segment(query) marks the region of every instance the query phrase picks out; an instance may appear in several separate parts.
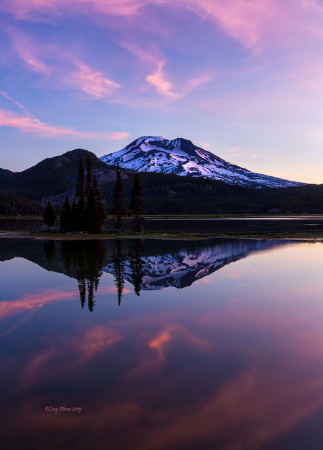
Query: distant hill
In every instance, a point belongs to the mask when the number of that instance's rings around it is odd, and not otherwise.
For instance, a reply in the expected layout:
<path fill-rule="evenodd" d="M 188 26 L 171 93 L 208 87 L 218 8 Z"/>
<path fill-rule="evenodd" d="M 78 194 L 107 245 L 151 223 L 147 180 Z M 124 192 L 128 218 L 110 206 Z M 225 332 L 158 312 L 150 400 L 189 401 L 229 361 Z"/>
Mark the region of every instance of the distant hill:
<path fill-rule="evenodd" d="M 50 199 L 55 203 L 61 205 L 67 192 L 73 197 L 75 188 L 80 158 L 86 168 L 86 161 L 88 154 L 92 156 L 93 171 L 98 179 L 99 184 L 112 181 L 116 178 L 116 168 L 107 166 L 93 153 L 83 149 L 76 149 L 55 157 L 45 159 L 36 165 L 21 172 L 12 172 L 4 169 L 0 169 L 0 191 L 42 202 L 43 205 Z M 123 177 L 127 178 L 128 173 L 135 173 L 131 170 L 123 170 Z"/>
<path fill-rule="evenodd" d="M 145 136 L 137 139 L 121 150 L 101 157 L 101 160 L 107 164 L 114 165 L 118 164 L 125 169 L 133 169 L 139 172 L 173 174 L 187 177 L 202 178 L 220 181 L 233 185 L 238 185 L 246 187 L 261 188 L 267 187 L 274 188 L 296 186 L 300 186 L 305 184 L 282 179 L 266 175 L 255 173 L 228 162 L 210 152 L 195 145 L 189 140 L 179 138 L 172 140 L 168 140 L 162 137 Z"/>

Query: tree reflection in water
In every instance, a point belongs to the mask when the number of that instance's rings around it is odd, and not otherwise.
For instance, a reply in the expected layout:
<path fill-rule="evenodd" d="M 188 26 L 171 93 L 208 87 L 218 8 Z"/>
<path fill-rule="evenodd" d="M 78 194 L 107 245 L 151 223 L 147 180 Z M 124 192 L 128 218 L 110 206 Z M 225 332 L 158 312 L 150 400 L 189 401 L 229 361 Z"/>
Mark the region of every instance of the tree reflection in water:
<path fill-rule="evenodd" d="M 115 243 L 112 257 L 113 261 L 113 273 L 115 285 L 117 289 L 118 304 L 120 307 L 125 282 L 124 277 L 125 271 L 124 266 L 125 254 L 122 250 L 122 244 L 120 240 L 116 240 Z"/>
<path fill-rule="evenodd" d="M 65 269 L 68 275 L 71 269 L 76 272 L 76 277 L 78 281 L 78 285 L 80 296 L 81 306 L 84 307 L 87 298 L 89 311 L 92 312 L 94 308 L 94 292 L 97 292 L 99 284 L 99 280 L 103 273 L 102 269 L 104 265 L 104 261 L 106 253 L 106 248 L 103 241 L 99 240 L 81 242 L 63 241 L 61 247 L 61 253 Z"/>
<path fill-rule="evenodd" d="M 133 245 L 134 249 L 134 253 L 129 255 L 131 258 L 130 263 L 131 273 L 131 277 L 133 282 L 135 295 L 140 296 L 140 291 L 142 287 L 142 279 L 144 274 L 143 269 L 143 261 L 141 257 L 143 250 L 143 241 L 144 240 L 140 239 L 135 240 Z"/>
<path fill-rule="evenodd" d="M 43 247 L 45 255 L 48 261 L 50 266 L 51 266 L 54 258 L 56 254 L 56 245 L 55 241 L 51 240 L 45 241 Z"/>

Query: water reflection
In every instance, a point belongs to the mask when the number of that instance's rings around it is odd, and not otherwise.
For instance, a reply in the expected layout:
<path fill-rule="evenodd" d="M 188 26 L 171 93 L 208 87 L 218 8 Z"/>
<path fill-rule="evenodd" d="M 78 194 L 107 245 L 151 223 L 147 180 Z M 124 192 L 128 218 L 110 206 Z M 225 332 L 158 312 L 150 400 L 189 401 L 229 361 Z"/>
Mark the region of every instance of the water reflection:
<path fill-rule="evenodd" d="M 104 264 L 106 252 L 107 250 L 102 240 L 96 240 L 92 241 L 85 241 L 81 243 L 73 241 L 62 241 L 60 250 L 66 273 L 68 276 L 72 267 L 76 278 L 77 278 L 81 304 L 83 309 L 87 298 L 87 302 L 89 311 L 92 312 L 95 304 L 94 297 L 94 292 L 97 292 L 99 284 L 99 280 L 103 273 L 102 268 Z"/>
<path fill-rule="evenodd" d="M 323 417 L 323 318 L 322 291 L 323 244 L 281 244 L 273 241 L 133 242 L 56 242 L 55 247 L 48 242 L 17 240 L 0 241 L 0 318 L 1 336 L 0 357 L 2 368 L 0 372 L 0 417 L 2 448 L 43 449 L 176 450 L 319 450 L 323 444 L 321 425 Z M 82 295 L 84 308 L 92 292 L 96 302 L 93 314 L 85 314 L 79 306 L 77 283 L 82 283 Z M 81 413 L 44 411 L 46 407 L 82 407 Z M 117 276 L 122 287 L 118 293 Z M 117 305 L 122 294 L 122 308 Z"/>
<path fill-rule="evenodd" d="M 162 290 L 169 287 L 180 289 L 186 288 L 228 265 L 246 257 L 255 252 L 260 252 L 288 244 L 288 241 L 223 239 L 187 242 L 183 241 L 151 241 L 145 250 L 143 239 L 123 240 L 61 241 L 47 241 L 42 244 L 44 257 L 39 254 L 39 248 L 40 242 L 30 242 L 12 239 L 10 245 L 2 243 L 2 260 L 6 260 L 6 250 L 9 254 L 8 258 L 19 257 L 24 257 L 51 271 L 55 271 L 77 279 L 81 306 L 87 304 L 90 312 L 94 311 L 95 295 L 98 289 L 100 279 L 104 272 L 113 275 L 117 295 L 118 305 L 120 305 L 126 281 L 132 284 L 136 295 L 139 296 L 141 290 Z"/>

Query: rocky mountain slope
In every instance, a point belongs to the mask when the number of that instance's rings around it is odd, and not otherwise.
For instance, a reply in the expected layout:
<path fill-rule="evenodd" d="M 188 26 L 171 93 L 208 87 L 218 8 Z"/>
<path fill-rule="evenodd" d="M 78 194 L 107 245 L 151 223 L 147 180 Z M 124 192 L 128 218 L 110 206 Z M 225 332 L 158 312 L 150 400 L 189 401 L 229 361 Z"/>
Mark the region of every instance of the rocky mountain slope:
<path fill-rule="evenodd" d="M 303 184 L 298 182 L 290 181 L 265 175 L 259 174 L 229 163 L 210 152 L 194 145 L 191 141 L 180 138 L 173 140 L 168 140 L 162 137 L 143 136 L 134 141 L 121 150 L 104 156 L 99 159 L 109 165 L 116 165 L 118 162 L 121 168 L 133 169 L 140 172 L 149 172 L 170 174 L 174 174 L 182 176 L 199 177 L 214 180 L 219 180 L 229 184 L 236 184 L 242 186 L 258 188 L 268 187 L 273 188 L 282 187 L 299 186 Z"/>

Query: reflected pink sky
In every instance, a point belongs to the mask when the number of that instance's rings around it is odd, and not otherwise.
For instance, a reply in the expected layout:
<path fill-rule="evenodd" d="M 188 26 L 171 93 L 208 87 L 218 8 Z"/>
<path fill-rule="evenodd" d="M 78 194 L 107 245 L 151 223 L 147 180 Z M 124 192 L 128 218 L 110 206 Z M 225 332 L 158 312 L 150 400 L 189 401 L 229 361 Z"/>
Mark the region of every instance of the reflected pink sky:
<path fill-rule="evenodd" d="M 10 314 L 1 314 L 1 323 L 15 312 L 21 321 L 21 304 L 25 302 L 35 313 L 9 336 L 2 337 L 2 382 L 8 385 L 9 397 L 5 396 L 2 406 L 7 415 L 9 432 L 17 431 L 31 440 L 35 449 L 50 448 L 72 442 L 72 448 L 125 449 L 186 449 L 213 448 L 228 450 L 275 448 L 281 438 L 287 439 L 284 449 L 293 449 L 288 439 L 307 422 L 321 414 L 323 403 L 323 280 L 321 275 L 323 266 L 323 244 L 294 244 L 254 254 L 229 265 L 208 276 L 207 283 L 197 282 L 184 289 L 167 288 L 157 292 L 148 291 L 135 298 L 131 284 L 126 282 L 128 293 L 118 308 L 111 275 L 105 274 L 101 279 L 94 313 L 84 314 L 72 289 L 76 282 L 71 278 L 60 293 L 54 289 L 57 274 L 51 272 L 52 282 L 43 293 L 37 292 L 37 279 L 45 270 L 34 265 L 35 293 L 19 300 L 19 308 L 10 308 L 8 304 L 18 305 L 16 300 L 1 302 L 1 311 L 9 310 Z M 43 411 L 45 406 L 82 406 L 82 412 L 77 415 L 62 413 L 56 415 Z M 42 296 L 43 302 L 39 309 L 39 300 Z M 55 295 L 61 301 L 52 301 Z M 54 433 L 55 439 L 47 438 Z"/>

